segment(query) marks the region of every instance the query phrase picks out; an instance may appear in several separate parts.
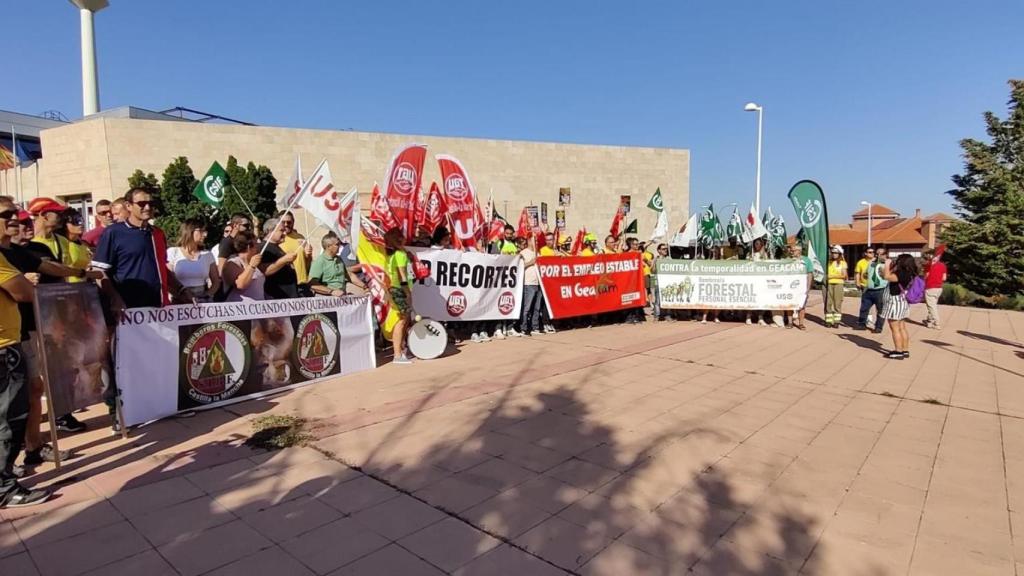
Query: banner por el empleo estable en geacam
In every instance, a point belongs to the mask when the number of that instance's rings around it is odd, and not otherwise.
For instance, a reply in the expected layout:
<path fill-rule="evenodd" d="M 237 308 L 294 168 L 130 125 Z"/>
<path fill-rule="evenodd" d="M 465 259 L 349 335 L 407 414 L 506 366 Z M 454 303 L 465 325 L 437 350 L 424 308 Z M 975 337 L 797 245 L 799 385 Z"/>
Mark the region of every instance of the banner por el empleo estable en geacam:
<path fill-rule="evenodd" d="M 806 299 L 808 287 L 806 267 L 802 261 L 794 260 L 755 261 L 737 260 L 679 260 L 659 259 L 656 265 L 654 282 L 659 292 L 661 309 L 778 310 L 794 310 L 802 307 Z"/>
<path fill-rule="evenodd" d="M 520 255 L 500 255 L 444 249 L 409 248 L 421 262 L 430 269 L 430 275 L 424 279 L 415 281 L 412 287 L 412 306 L 416 313 L 424 317 L 441 321 L 518 320 L 521 312 L 523 285 L 523 263 Z"/>
<path fill-rule="evenodd" d="M 619 254 L 600 254 L 592 256 L 575 256 L 561 257 L 557 256 L 539 257 L 537 263 L 543 293 L 550 317 L 556 319 L 603 313 L 645 306 L 646 296 L 640 252 L 628 252 Z"/>
<path fill-rule="evenodd" d="M 345 296 L 175 306 L 127 310 L 117 329 L 115 364 L 126 426 L 170 416 L 181 411 L 219 406 L 336 376 L 372 369 L 376 365 L 369 297 Z"/>

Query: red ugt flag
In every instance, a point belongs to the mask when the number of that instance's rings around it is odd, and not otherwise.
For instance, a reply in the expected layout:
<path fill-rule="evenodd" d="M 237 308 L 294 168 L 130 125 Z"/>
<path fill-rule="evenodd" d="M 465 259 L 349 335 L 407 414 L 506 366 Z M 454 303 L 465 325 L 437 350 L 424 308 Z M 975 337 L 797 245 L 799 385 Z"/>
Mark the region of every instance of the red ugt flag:
<path fill-rule="evenodd" d="M 475 244 L 475 236 L 483 224 L 481 212 L 476 196 L 469 178 L 460 162 L 452 156 L 446 155 L 436 155 L 442 177 L 442 184 L 452 226 L 451 234 L 465 244 Z"/>
<path fill-rule="evenodd" d="M 416 218 L 416 208 L 420 190 L 424 163 L 426 154 L 426 145 L 412 144 L 400 148 L 393 157 L 389 164 L 384 183 L 384 195 L 389 209 L 397 225 L 401 228 L 407 239 L 413 238 L 415 234 Z"/>
<path fill-rule="evenodd" d="M 431 184 L 430 190 L 424 201 L 420 203 L 417 218 L 417 224 L 427 230 L 432 234 L 438 226 L 446 223 L 448 212 L 447 206 L 443 195 L 435 182 Z"/>
<path fill-rule="evenodd" d="M 520 216 L 516 233 L 517 237 L 528 238 L 532 229 L 530 216 L 526 208 L 524 208 Z"/>
<path fill-rule="evenodd" d="M 399 225 L 397 220 L 389 207 L 386 199 L 381 193 L 378 185 L 375 182 L 371 195 L 371 208 L 370 219 L 377 222 L 385 232 L 390 229 Z"/>

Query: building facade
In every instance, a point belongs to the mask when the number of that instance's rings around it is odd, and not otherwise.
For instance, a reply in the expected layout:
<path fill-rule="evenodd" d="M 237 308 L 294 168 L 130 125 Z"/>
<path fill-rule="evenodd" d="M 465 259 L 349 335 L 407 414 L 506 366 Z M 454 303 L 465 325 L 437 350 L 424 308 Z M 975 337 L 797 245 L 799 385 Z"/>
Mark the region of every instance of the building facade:
<path fill-rule="evenodd" d="M 388 162 L 397 148 L 408 143 L 423 143 L 429 148 L 422 188 L 441 180 L 434 154 L 451 154 L 462 161 L 483 205 L 492 194 L 498 211 L 514 223 L 524 206 L 546 203 L 550 227 L 554 227 L 556 210 L 565 209 L 567 231 L 573 232 L 582 226 L 600 235 L 606 234 L 621 196 L 630 196 L 632 209 L 625 222 L 637 217 L 640 237 L 649 237 L 658 216 L 645 205 L 659 187 L 670 215 L 670 228 L 677 229 L 689 215 L 689 150 L 678 149 L 591 145 L 302 129 L 194 122 L 136 109 L 121 109 L 41 131 L 42 157 L 32 169 L 22 168 L 16 185 L 10 169 L 0 175 L 0 192 L 23 201 L 39 195 L 52 197 L 81 208 L 88 217 L 93 202 L 124 194 L 128 177 L 137 169 L 160 176 L 172 159 L 185 155 L 199 178 L 214 160 L 224 164 L 230 155 L 270 167 L 279 182 L 279 193 L 292 172 L 297 153 L 307 176 L 322 158 L 329 160 L 336 187 L 345 190 L 357 186 L 365 209 L 374 183 L 383 181 Z M 571 189 L 570 205 L 559 207 L 559 188 Z"/>
<path fill-rule="evenodd" d="M 830 242 L 843 247 L 846 260 L 851 264 L 857 262 L 863 255 L 869 244 L 869 227 L 870 229 L 870 246 L 885 246 L 892 256 L 907 253 L 919 258 L 925 249 L 936 247 L 940 240 L 942 229 L 955 219 L 951 216 L 940 212 L 922 217 L 920 208 L 916 210 L 914 216 L 906 218 L 884 205 L 876 204 L 871 207 L 870 216 L 866 207 L 854 213 L 850 224 L 830 226 L 829 231 Z"/>

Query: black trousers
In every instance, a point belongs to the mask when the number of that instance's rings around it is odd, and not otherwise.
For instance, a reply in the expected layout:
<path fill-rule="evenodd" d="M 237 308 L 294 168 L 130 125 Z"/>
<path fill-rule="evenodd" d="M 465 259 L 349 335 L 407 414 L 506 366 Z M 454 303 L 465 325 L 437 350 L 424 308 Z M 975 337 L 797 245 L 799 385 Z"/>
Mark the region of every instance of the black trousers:
<path fill-rule="evenodd" d="M 0 349 L 0 467 L 0 495 L 5 494 L 14 487 L 17 479 L 13 469 L 15 461 L 23 447 L 29 408 L 29 403 L 26 373 L 20 346 L 16 344 Z"/>

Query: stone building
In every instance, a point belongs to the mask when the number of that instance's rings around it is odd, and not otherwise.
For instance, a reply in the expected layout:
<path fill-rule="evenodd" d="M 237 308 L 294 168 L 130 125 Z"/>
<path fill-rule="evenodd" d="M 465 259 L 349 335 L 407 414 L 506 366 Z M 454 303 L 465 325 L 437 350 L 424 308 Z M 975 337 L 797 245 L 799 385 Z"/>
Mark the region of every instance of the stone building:
<path fill-rule="evenodd" d="M 366 209 L 373 184 L 383 180 L 388 160 L 400 145 L 415 142 L 429 146 L 423 188 L 441 179 L 433 154 L 451 154 L 461 160 L 483 204 L 492 193 L 499 213 L 514 222 L 524 206 L 547 203 L 549 224 L 554 226 L 560 188 L 571 188 L 571 204 L 566 207 L 566 227 L 571 233 L 583 226 L 600 235 L 606 234 L 621 196 L 630 195 L 632 209 L 625 222 L 638 218 L 639 236 L 646 239 L 654 228 L 657 215 L 645 206 L 656 189 L 660 186 L 673 231 L 687 220 L 689 205 L 689 150 L 681 149 L 592 145 L 286 128 L 192 121 L 165 114 L 130 107 L 111 110 L 40 131 L 42 156 L 33 167 L 22 167 L 16 179 L 12 169 L 0 172 L 0 192 L 24 201 L 37 195 L 49 196 L 83 209 L 90 223 L 92 203 L 124 193 L 128 176 L 137 169 L 159 175 L 176 156 L 187 156 L 198 178 L 215 159 L 224 164 L 229 155 L 270 167 L 282 187 L 292 172 L 296 155 L 300 155 L 307 176 L 322 158 L 328 158 L 337 188 L 345 190 L 357 186 Z"/>

